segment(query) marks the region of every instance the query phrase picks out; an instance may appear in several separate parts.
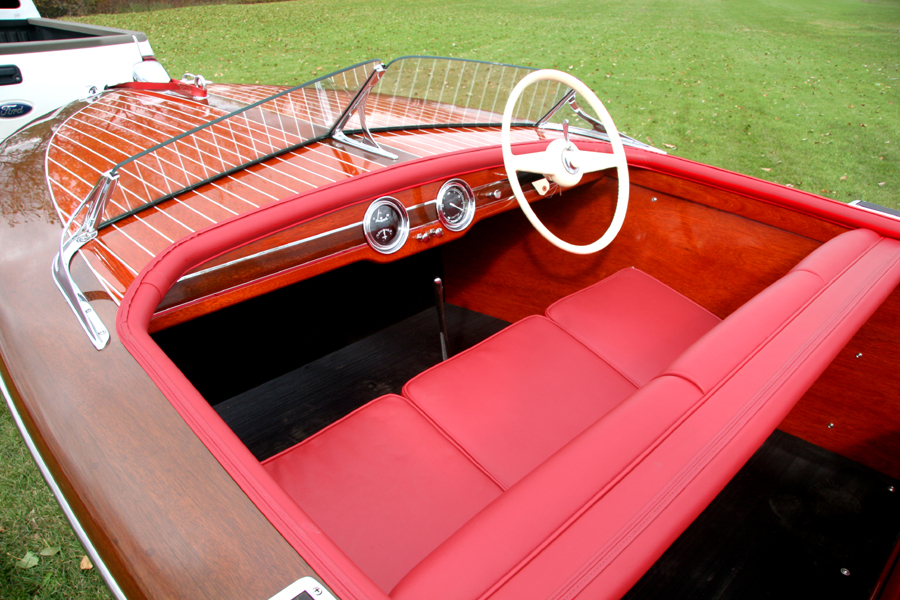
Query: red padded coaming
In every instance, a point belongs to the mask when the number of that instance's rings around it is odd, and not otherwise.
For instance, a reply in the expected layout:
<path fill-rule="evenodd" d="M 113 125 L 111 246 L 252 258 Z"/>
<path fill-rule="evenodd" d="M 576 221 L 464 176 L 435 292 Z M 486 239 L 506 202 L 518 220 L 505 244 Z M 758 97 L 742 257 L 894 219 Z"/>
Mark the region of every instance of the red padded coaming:
<path fill-rule="evenodd" d="M 702 396 L 695 386 L 679 378 L 661 377 L 652 381 L 583 432 L 478 514 L 410 572 L 390 593 L 393 600 L 453 600 L 478 598 L 498 582 L 530 553 L 540 548 L 569 520 L 622 476 L 675 421 Z M 523 598 L 539 597 L 533 594 L 524 594 Z M 652 401 L 655 410 L 647 411 Z"/>
<path fill-rule="evenodd" d="M 264 462 L 264 467 L 324 532 L 386 593 L 415 565 L 488 503 L 501 494 L 501 489 L 454 446 L 419 412 L 400 396 L 390 395 L 375 400 L 310 438 Z"/>
<path fill-rule="evenodd" d="M 208 260 L 237 246 L 292 226 L 300 222 L 367 199 L 470 172 L 503 165 L 499 145 L 425 158 L 395 165 L 313 190 L 222 222 L 178 240 L 152 260 L 129 287 L 117 313 L 116 328 L 117 337 L 157 385 L 199 438 L 277 529 L 342 598 L 384 598 L 383 593 L 317 529 L 268 474 L 148 334 L 148 325 L 161 299 L 179 277 Z M 850 227 L 867 227 L 885 235 L 900 237 L 900 221 L 818 196 L 676 157 L 635 149 L 625 149 L 631 165 L 747 196 Z M 582 141 L 586 150 L 608 151 L 608 145 L 602 142 Z M 517 145 L 525 152 L 542 150 L 547 142 Z"/>
<path fill-rule="evenodd" d="M 721 319 L 659 281 L 637 269 L 631 268 L 622 270 L 591 286 L 564 298 L 549 307 L 546 312 L 548 317 L 594 352 L 640 388 L 656 376 L 694 342 L 718 324 Z"/>
<path fill-rule="evenodd" d="M 532 316 L 515 323 L 498 334 L 417 376 L 405 385 L 402 393 L 409 398 L 506 487 L 511 486 L 569 441 L 635 391 L 636 387 L 551 321 L 542 316 Z"/>
<path fill-rule="evenodd" d="M 823 245 L 811 253 L 794 267 L 790 272 L 805 271 L 818 275 L 823 284 L 837 276 L 868 249 L 878 242 L 882 237 L 867 229 L 859 229 L 842 234 Z"/>

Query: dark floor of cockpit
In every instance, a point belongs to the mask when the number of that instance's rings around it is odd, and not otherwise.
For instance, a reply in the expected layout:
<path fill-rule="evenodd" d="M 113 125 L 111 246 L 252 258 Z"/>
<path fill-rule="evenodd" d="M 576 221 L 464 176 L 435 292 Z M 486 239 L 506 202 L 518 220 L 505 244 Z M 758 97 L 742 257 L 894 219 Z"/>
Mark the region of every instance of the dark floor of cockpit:
<path fill-rule="evenodd" d="M 430 308 L 281 376 L 215 405 L 215 410 L 255 456 L 261 461 L 292 446 L 372 400 L 385 394 L 399 393 L 406 381 L 442 361 L 439 322 L 436 309 Z M 449 351 L 452 355 L 474 345 L 506 327 L 510 323 L 450 304 L 445 304 Z"/>
<path fill-rule="evenodd" d="M 628 600 L 663 599 L 709 599 L 814 598 L 869 599 L 900 535 L 900 482 L 869 468 L 783 432 L 777 429 L 711 504 L 673 544 L 624 598 Z"/>

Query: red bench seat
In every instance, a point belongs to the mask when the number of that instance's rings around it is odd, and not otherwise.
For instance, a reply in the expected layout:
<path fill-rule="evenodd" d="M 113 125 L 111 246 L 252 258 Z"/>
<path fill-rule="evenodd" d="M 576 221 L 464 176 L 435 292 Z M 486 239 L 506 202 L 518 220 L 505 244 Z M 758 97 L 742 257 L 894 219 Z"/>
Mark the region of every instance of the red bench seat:
<path fill-rule="evenodd" d="M 387 395 L 373 401 L 295 446 L 265 461 L 264 467 L 343 551 L 384 590 L 389 590 L 412 568 L 462 525 L 502 493 L 502 489 L 457 448 L 406 399 L 395 395 Z"/>
<path fill-rule="evenodd" d="M 851 337 L 900 281 L 900 242 L 860 229 L 833 239 L 723 322 L 640 271 L 626 270 L 555 304 L 544 317 L 532 317 L 411 380 L 403 390 L 407 398 L 383 397 L 268 462 L 265 467 L 309 515 L 392 599 L 555 598 L 617 598 L 623 594 L 707 505 L 767 437 Z"/>

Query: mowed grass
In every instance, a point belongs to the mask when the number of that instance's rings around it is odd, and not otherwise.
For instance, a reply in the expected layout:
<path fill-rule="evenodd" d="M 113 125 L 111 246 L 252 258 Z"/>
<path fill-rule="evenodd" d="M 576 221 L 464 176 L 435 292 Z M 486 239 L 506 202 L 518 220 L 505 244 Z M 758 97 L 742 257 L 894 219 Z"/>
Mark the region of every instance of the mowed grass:
<path fill-rule="evenodd" d="M 61 599 L 84 600 L 100 600 L 112 598 L 96 568 L 82 569 L 82 561 L 85 553 L 69 526 L 50 490 L 45 483 L 20 437 L 4 401 L 0 400 L 3 406 L 0 410 L 0 600 L 50 600 Z M 30 554 L 36 564 L 25 569 L 22 562 Z"/>
<path fill-rule="evenodd" d="M 145 31 L 162 63 L 178 78 L 187 70 L 221 82 L 297 83 L 366 59 L 422 54 L 460 57 L 566 70 L 584 80 L 606 103 L 620 130 L 674 154 L 846 201 L 860 199 L 900 209 L 900 101 L 900 3 L 895 0 L 746 0 L 739 2 L 704 0 L 496 0 L 491 2 L 425 1 L 298 0 L 271 4 L 206 6 L 154 12 L 85 17 L 83 21 Z"/>
<path fill-rule="evenodd" d="M 78 20 L 146 32 L 160 60 L 174 77 L 188 71 L 222 82 L 298 83 L 362 60 L 416 54 L 452 56 L 566 70 L 583 79 L 606 104 L 621 130 L 677 155 L 847 201 L 860 199 L 900 209 L 900 105 L 897 94 L 900 74 L 900 3 L 895 0 L 744 0 L 740 2 L 688 0 L 496 0 L 492 2 L 317 0 L 297 0 L 272 4 L 207 6 L 115 15 L 95 15 Z M 35 598 L 109 598 L 96 571 L 79 569 L 83 553 L 20 441 L 7 410 L 0 411 L 0 600 Z M 28 570 L 15 566 L 30 551 L 40 561 Z M 41 549 L 61 547 L 53 556 L 40 556 Z"/>

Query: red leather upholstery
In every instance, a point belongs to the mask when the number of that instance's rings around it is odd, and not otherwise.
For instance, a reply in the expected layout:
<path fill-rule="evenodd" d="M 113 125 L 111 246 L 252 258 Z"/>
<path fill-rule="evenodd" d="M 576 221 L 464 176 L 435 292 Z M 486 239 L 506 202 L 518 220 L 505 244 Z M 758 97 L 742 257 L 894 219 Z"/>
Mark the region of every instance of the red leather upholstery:
<path fill-rule="evenodd" d="M 506 487 L 511 486 L 570 440 L 636 390 L 624 377 L 549 320 L 539 315 L 518 322 L 478 345 L 434 367 L 408 382 L 402 391 Z"/>
<path fill-rule="evenodd" d="M 598 501 L 637 465 L 658 437 L 666 433 L 673 423 L 700 398 L 701 393 L 692 385 L 676 377 L 662 377 L 653 381 L 615 408 L 533 471 L 470 521 L 409 573 L 390 594 L 394 600 L 427 598 L 431 600 L 470 599 L 479 598 L 493 587 L 516 573 L 529 558 L 545 549 L 585 510 Z M 520 598 L 543 598 L 532 590 L 523 594 Z M 558 572 L 554 572 L 551 580 L 559 584 Z M 578 567 L 574 561 L 568 565 L 570 571 Z M 528 585 L 543 585 L 548 582 L 532 582 Z"/>
<path fill-rule="evenodd" d="M 468 459 L 403 397 L 390 395 L 377 399 L 297 445 L 265 461 L 264 467 L 324 532 L 384 591 L 390 590 L 398 580 L 455 531 L 501 493 L 501 488 Z"/>
<path fill-rule="evenodd" d="M 753 354 L 774 339 L 799 318 L 810 320 L 813 327 L 825 327 L 829 319 L 838 318 L 841 303 L 852 299 L 851 293 L 867 293 L 867 289 L 854 287 L 865 285 L 864 281 L 858 281 L 853 273 L 868 277 L 891 253 L 896 241 L 886 240 L 868 230 L 856 230 L 841 235 L 813 252 L 784 277 L 753 298 L 677 359 L 665 372 L 688 378 L 705 391 L 709 391 L 733 371 L 742 366 Z M 837 293 L 839 298 L 830 303 L 819 297 L 833 287 L 832 295 Z M 802 334 L 797 334 L 789 341 L 796 345 L 803 342 Z"/>
<path fill-rule="evenodd" d="M 836 238 L 693 345 L 670 368 L 585 431 L 465 525 L 405 577 L 391 593 L 392 598 L 559 598 L 617 598 L 623 595 L 706 506 L 767 437 L 851 337 L 900 281 L 900 242 L 865 232 L 852 232 Z M 459 572 L 467 575 L 448 595 L 443 591 Z M 483 549 L 485 539 L 509 541 Z"/>
<path fill-rule="evenodd" d="M 268 471 L 342 550 L 395 599 L 620 598 L 742 466 L 900 280 L 900 241 L 856 230 L 834 239 L 714 328 L 712 316 L 644 274 L 630 269 L 558 303 L 547 312 L 573 333 L 544 317 L 531 317 L 410 381 L 403 391 L 410 397 L 384 396 L 265 464 Z M 594 353 L 606 353 L 635 381 L 652 378 L 638 389 Z M 678 355 L 667 369 L 659 365 L 674 354 Z M 640 363 L 641 351 L 648 353 L 650 366 Z M 647 311 L 652 325 L 638 323 Z"/>
<path fill-rule="evenodd" d="M 546 315 L 639 387 L 657 375 L 695 341 L 718 324 L 721 319 L 657 280 L 639 270 L 632 268 L 623 270 L 591 286 L 564 298 L 549 307 Z"/>

